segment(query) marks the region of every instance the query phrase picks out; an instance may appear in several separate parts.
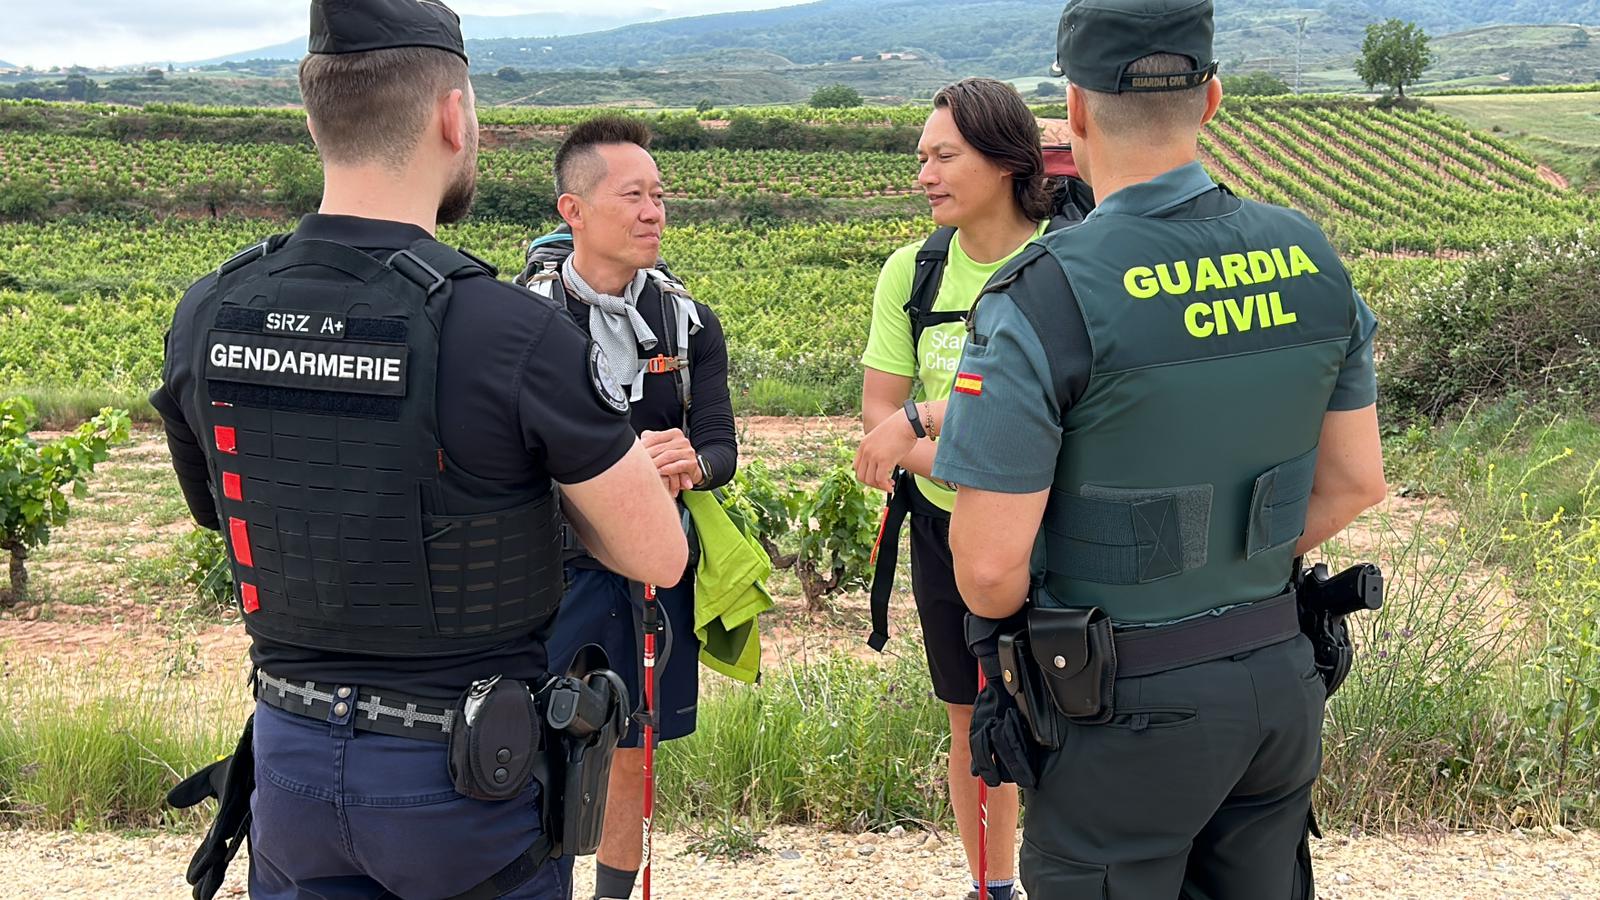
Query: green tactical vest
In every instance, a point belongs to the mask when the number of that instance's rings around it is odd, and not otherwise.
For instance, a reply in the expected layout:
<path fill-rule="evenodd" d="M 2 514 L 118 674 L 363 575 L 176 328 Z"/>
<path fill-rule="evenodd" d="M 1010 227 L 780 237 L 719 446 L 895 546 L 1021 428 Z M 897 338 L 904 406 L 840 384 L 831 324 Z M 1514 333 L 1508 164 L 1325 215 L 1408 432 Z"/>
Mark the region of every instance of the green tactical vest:
<path fill-rule="evenodd" d="M 1277 595 L 1286 589 L 1295 542 L 1302 535 L 1323 418 L 1347 352 L 1357 310 L 1349 276 L 1318 227 L 1294 211 L 1245 202 L 1234 212 L 1206 218 L 1160 218 L 1098 213 L 1080 226 L 1041 238 L 1042 249 L 1060 263 L 1082 313 L 1093 354 L 1084 394 L 1063 415 L 1063 442 L 1041 532 L 1047 604 L 1102 607 L 1117 623 L 1160 623 Z M 1059 297 L 1012 297 L 1037 328 L 1063 318 L 1048 308 Z"/>

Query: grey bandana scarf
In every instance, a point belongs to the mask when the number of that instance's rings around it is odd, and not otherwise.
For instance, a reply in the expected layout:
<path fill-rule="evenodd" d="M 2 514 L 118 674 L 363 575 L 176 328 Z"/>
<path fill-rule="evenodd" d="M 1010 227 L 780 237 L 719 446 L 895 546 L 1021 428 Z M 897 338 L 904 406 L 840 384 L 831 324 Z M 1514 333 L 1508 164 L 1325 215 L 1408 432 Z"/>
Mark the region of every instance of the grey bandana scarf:
<path fill-rule="evenodd" d="M 643 396 L 645 362 L 640 359 L 638 346 L 653 350 L 659 341 L 637 310 L 637 303 L 649 276 L 645 270 L 639 270 L 621 297 L 601 293 L 592 288 L 578 273 L 573 264 L 573 258 L 570 254 L 562 263 L 562 276 L 577 298 L 590 307 L 589 335 L 601 348 L 608 367 L 624 385 L 632 385 L 631 399 L 638 402 Z"/>

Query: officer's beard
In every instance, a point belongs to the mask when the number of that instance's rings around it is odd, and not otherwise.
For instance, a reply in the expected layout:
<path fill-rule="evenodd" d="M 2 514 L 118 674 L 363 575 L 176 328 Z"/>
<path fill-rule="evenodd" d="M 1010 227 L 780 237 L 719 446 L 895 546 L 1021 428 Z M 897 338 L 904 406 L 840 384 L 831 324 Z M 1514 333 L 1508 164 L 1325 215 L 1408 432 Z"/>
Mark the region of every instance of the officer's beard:
<path fill-rule="evenodd" d="M 471 210 L 476 191 L 476 167 L 475 163 L 464 169 L 446 191 L 439 204 L 436 220 L 440 224 L 448 224 L 458 222 L 465 218 Z"/>
<path fill-rule="evenodd" d="M 478 160 L 476 133 L 475 129 L 472 134 L 470 147 L 463 161 L 463 165 L 441 199 L 435 220 L 440 224 L 446 224 L 458 222 L 465 218 L 471 210 L 475 195 Z"/>

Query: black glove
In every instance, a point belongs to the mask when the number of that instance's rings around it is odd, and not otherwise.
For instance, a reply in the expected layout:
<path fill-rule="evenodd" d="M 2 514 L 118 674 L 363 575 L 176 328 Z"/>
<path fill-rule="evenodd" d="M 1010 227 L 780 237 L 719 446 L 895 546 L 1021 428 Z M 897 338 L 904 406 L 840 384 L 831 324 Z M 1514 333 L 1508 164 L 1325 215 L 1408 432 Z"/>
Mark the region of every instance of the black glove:
<path fill-rule="evenodd" d="M 221 887 L 228 866 L 247 838 L 251 821 L 250 802 L 255 783 L 253 752 L 253 714 L 246 723 L 234 754 L 204 768 L 180 782 L 166 795 L 168 804 L 181 810 L 213 797 L 219 801 L 217 815 L 192 858 L 185 877 L 193 887 L 193 900 L 210 900 Z"/>
<path fill-rule="evenodd" d="M 969 735 L 972 758 L 972 773 L 991 787 L 996 787 L 1005 782 L 1015 783 L 1021 788 L 1032 790 L 1038 786 L 1037 763 L 1038 747 L 1034 742 L 1015 702 L 1003 688 L 998 679 L 994 679 L 980 692 L 975 702 Z"/>
<path fill-rule="evenodd" d="M 999 635 L 1025 627 L 1025 614 L 1020 612 L 1007 620 L 986 619 L 969 613 L 966 619 L 966 632 L 969 648 L 976 655 L 987 682 L 976 698 L 969 733 L 973 773 L 992 788 L 1008 781 L 1029 790 L 1036 788 L 1039 750 L 1015 701 L 1003 686 L 996 646 Z"/>

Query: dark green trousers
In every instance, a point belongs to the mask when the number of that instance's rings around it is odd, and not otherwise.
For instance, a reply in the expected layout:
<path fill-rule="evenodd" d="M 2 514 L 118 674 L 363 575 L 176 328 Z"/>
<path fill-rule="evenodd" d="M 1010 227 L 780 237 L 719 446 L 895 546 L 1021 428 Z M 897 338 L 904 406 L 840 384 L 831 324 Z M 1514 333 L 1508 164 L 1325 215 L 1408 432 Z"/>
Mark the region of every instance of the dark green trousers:
<path fill-rule="evenodd" d="M 1325 689 L 1304 636 L 1248 654 L 1116 683 L 1116 718 L 1101 726 L 1070 725 L 1062 749 L 1046 757 L 1038 789 L 1027 793 L 1020 877 L 1030 896 L 1058 900 L 1295 900 L 1312 897 L 1309 864 L 1300 852 L 1321 757 L 1320 741 Z"/>

